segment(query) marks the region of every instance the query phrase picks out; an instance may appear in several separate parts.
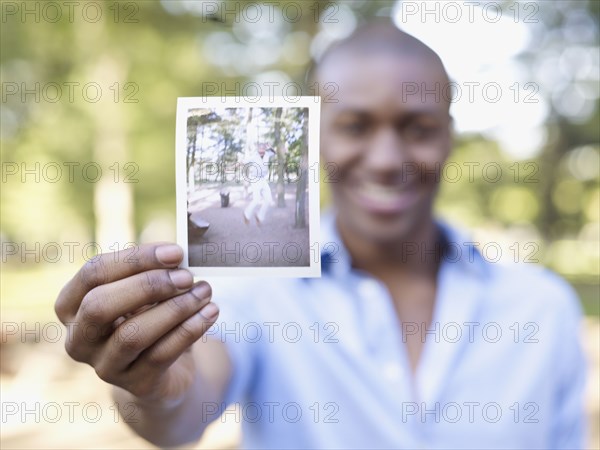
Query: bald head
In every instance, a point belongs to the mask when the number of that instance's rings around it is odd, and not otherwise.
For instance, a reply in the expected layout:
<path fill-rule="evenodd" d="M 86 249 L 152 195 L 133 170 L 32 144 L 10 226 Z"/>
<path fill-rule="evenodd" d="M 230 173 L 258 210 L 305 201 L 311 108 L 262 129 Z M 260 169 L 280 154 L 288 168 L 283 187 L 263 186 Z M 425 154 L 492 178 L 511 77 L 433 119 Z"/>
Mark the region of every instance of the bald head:
<path fill-rule="evenodd" d="M 336 67 L 343 61 L 350 59 L 358 60 L 373 57 L 380 56 L 420 63 L 439 70 L 445 83 L 449 83 L 449 78 L 442 62 L 437 53 L 417 38 L 401 30 L 388 20 L 376 20 L 360 26 L 348 37 L 335 43 L 329 48 L 325 52 L 312 68 L 309 73 L 309 79 L 311 83 L 315 82 L 325 83 L 329 81 L 327 74 L 332 66 Z"/>

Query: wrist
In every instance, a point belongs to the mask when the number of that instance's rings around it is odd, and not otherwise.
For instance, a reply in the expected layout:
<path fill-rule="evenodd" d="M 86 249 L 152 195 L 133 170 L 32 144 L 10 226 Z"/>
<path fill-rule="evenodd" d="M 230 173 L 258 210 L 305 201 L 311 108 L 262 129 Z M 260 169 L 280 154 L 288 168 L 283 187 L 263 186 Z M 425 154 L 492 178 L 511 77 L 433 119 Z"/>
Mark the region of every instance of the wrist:
<path fill-rule="evenodd" d="M 117 386 L 113 386 L 113 399 L 118 403 L 123 405 L 132 403 L 136 405 L 136 407 L 148 413 L 159 413 L 176 409 L 182 404 L 185 398 L 185 394 L 175 398 L 170 398 L 162 397 L 154 393 L 144 396 L 137 396 L 122 388 Z"/>

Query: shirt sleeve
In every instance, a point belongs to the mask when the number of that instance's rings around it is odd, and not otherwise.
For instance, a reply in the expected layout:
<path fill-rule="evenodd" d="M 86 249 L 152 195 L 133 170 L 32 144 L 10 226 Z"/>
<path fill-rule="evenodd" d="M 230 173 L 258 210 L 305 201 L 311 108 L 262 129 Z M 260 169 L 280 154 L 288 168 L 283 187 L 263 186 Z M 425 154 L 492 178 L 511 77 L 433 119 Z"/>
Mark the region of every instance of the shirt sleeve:
<path fill-rule="evenodd" d="M 251 293 L 257 291 L 249 286 L 252 283 L 242 282 L 238 279 L 222 279 L 218 281 L 211 281 L 214 302 L 219 306 L 220 312 L 218 320 L 209 334 L 208 338 L 218 340 L 224 344 L 232 365 L 232 376 L 223 400 L 226 407 L 233 403 L 240 402 L 246 394 L 252 384 L 257 363 L 257 343 L 243 337 L 250 324 L 257 322 L 251 318 L 250 307 L 253 303 Z"/>
<path fill-rule="evenodd" d="M 584 397 L 586 382 L 587 363 L 582 346 L 581 338 L 582 324 L 582 313 L 579 300 L 573 289 L 569 286 L 564 286 L 566 300 L 560 321 L 561 325 L 558 331 L 559 337 L 559 357 L 556 362 L 559 376 L 557 384 L 555 423 L 553 427 L 554 433 L 550 448 L 563 449 L 586 449 L 587 431 L 587 420 L 585 412 Z"/>

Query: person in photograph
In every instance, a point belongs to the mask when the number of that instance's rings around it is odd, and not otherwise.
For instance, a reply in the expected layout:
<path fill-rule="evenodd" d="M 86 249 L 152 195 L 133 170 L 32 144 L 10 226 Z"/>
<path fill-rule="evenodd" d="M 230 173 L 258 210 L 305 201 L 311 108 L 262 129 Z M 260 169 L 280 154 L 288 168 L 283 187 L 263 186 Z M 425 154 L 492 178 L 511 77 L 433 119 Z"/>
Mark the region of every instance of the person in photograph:
<path fill-rule="evenodd" d="M 138 434 L 159 447 L 186 444 L 200 438 L 208 425 L 228 406 L 240 402 L 238 418 L 243 423 L 243 448 L 471 448 L 476 449 L 583 448 L 586 430 L 583 403 L 585 365 L 579 335 L 581 313 L 577 297 L 566 282 L 549 271 L 526 264 L 502 265 L 486 261 L 471 240 L 461 231 L 434 217 L 433 206 L 440 180 L 438 175 L 452 148 L 452 123 L 449 100 L 432 95 L 403 97 L 403 88 L 408 82 L 428 90 L 450 83 L 443 63 L 433 49 L 389 23 L 374 22 L 363 25 L 328 49 L 311 73 L 311 82 L 336 83 L 336 102 L 322 101 L 320 149 L 323 163 L 336 166 L 336 181 L 330 183 L 333 206 L 323 215 L 320 242 L 322 277 L 301 279 L 227 279 L 195 282 L 188 271 L 177 268 L 184 256 L 181 247 L 166 243 L 140 246 L 136 264 L 123 263 L 122 253 L 106 254 L 86 264 L 63 289 L 56 302 L 57 316 L 71 327 L 66 349 L 73 359 L 91 364 L 101 379 L 114 385 L 114 398 L 124 415 L 126 405 L 135 404 L 135 422 L 127 422 Z M 92 341 L 83 333 L 91 323 L 99 324 L 100 336 Z M 139 330 L 133 341 L 124 339 L 129 326 Z M 154 306 L 135 314 L 144 305 Z"/>
<path fill-rule="evenodd" d="M 269 184 L 269 163 L 270 159 L 267 153 L 268 147 L 266 144 L 260 144 L 256 152 L 247 159 L 244 164 L 244 176 L 249 184 L 252 197 L 252 199 L 243 212 L 243 219 L 245 224 L 248 225 L 253 217 L 259 227 L 265 220 L 269 206 L 273 203 L 271 190 Z"/>

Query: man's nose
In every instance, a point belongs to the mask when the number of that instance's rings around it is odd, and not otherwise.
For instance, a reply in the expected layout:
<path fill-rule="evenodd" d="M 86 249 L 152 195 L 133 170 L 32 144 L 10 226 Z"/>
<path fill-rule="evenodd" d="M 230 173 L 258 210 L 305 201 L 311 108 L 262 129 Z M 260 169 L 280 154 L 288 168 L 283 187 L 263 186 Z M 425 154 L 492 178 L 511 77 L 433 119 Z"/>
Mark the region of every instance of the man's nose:
<path fill-rule="evenodd" d="M 371 170 L 383 172 L 396 172 L 401 171 L 403 166 L 408 161 L 408 156 L 406 153 L 406 148 L 399 133 L 391 127 L 386 127 L 378 130 L 373 139 L 372 144 L 367 153 L 368 165 Z"/>

